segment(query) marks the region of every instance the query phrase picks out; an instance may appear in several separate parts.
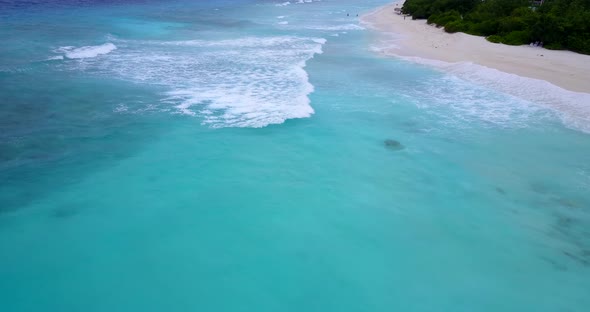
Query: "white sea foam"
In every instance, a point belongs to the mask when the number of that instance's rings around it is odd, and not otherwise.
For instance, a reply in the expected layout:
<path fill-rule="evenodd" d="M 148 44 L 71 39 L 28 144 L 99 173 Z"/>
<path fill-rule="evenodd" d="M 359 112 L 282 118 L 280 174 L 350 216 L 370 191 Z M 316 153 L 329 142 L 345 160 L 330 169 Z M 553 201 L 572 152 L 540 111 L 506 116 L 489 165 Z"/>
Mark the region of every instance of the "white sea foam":
<path fill-rule="evenodd" d="M 428 76 L 412 86 L 410 101 L 414 101 L 417 106 L 425 108 L 427 113 L 436 115 L 438 122 L 454 128 L 468 128 L 474 125 L 478 127 L 511 128 L 524 128 L 540 122 L 545 122 L 552 116 L 551 112 L 529 101 L 507 94 L 499 92 L 485 86 L 479 86 L 453 75 L 446 75 L 442 76 Z"/>
<path fill-rule="evenodd" d="M 63 57 L 70 59 L 78 59 L 93 58 L 102 55 L 107 54 L 117 49 L 117 47 L 112 43 L 109 42 L 104 44 L 95 46 L 85 46 L 77 48 L 72 46 L 65 46 L 59 48 L 53 51 L 59 53 L 63 53 Z"/>
<path fill-rule="evenodd" d="M 322 0 L 298 0 L 294 2 L 291 2 L 289 1 L 275 4 L 275 6 L 286 6 L 292 4 L 305 4 L 315 2 L 319 2 Z"/>
<path fill-rule="evenodd" d="M 571 128 L 585 132 L 590 133 L 590 94 L 569 91 L 554 85 L 546 81 L 531 78 L 523 77 L 483 66 L 467 62 L 454 63 L 450 63 L 420 58 L 405 58 L 412 61 L 432 66 L 461 79 L 491 89 L 498 91 L 534 104 L 535 106 L 549 109 L 558 115 L 565 125 Z"/>
<path fill-rule="evenodd" d="M 359 25 L 355 24 L 347 23 L 349 24 L 333 25 L 308 25 L 301 28 L 315 30 L 318 30 L 336 31 L 341 30 L 364 30 L 365 28 Z"/>
<path fill-rule="evenodd" d="M 486 89 L 498 91 L 510 97 L 511 103 L 489 101 L 486 103 L 478 102 L 469 109 L 465 109 L 464 113 L 471 112 L 492 123 L 519 123 L 519 119 L 514 119 L 514 114 L 518 115 L 521 121 L 525 119 L 530 120 L 528 113 L 521 113 L 524 108 L 531 114 L 539 114 L 539 110 L 549 110 L 559 117 L 566 127 L 590 133 L 590 94 L 569 91 L 554 85 L 546 81 L 516 75 L 468 62 L 453 63 L 416 57 L 397 56 L 400 58 L 415 63 L 423 64 L 441 71 L 468 83 L 478 85 Z M 371 51 L 389 54 L 397 48 L 396 42 L 402 37 L 396 34 L 392 35 L 370 47 Z M 512 115 L 512 121 L 503 118 L 508 116 Z M 518 106 L 513 104 L 519 102 Z M 454 103 L 459 101 L 449 101 Z"/>
<path fill-rule="evenodd" d="M 235 39 L 219 40 L 214 41 L 206 40 L 167 41 L 135 41 L 138 43 L 156 45 L 165 45 L 188 46 L 196 47 L 239 48 L 270 48 L 282 45 L 288 45 L 298 40 L 324 40 L 321 38 L 303 38 L 291 36 L 278 36 L 274 37 L 244 37 Z"/>
<path fill-rule="evenodd" d="M 88 70 L 132 81 L 159 85 L 169 90 L 162 99 L 161 109 L 165 110 L 174 107 L 178 113 L 199 117 L 204 123 L 214 127 L 263 127 L 268 125 L 281 123 L 288 119 L 308 117 L 314 113 L 308 98 L 309 93 L 313 92 L 313 88 L 304 69 L 306 62 L 316 54 L 322 53 L 322 46 L 327 40 L 320 38 L 285 36 L 272 37 L 246 37 L 223 40 L 152 41 L 114 40 L 116 44 L 126 48 L 106 58 L 96 58 L 88 60 L 82 64 L 74 63 L 69 64 L 79 70 Z"/>
<path fill-rule="evenodd" d="M 118 113 L 127 112 L 129 110 L 128 106 L 127 106 L 124 104 L 119 104 L 113 111 Z"/>
<path fill-rule="evenodd" d="M 180 103 L 177 107 L 182 113 L 192 115 L 199 114 L 204 118 L 204 122 L 213 126 L 261 127 L 271 124 L 283 123 L 286 119 L 308 117 L 314 112 L 307 97 L 313 90 L 313 86 L 309 83 L 307 74 L 304 69 L 306 61 L 318 53 L 322 53 L 321 46 L 326 41 L 322 39 L 285 37 L 276 37 L 272 38 L 245 38 L 234 41 L 225 41 L 226 47 L 232 47 L 237 44 L 243 47 L 256 47 L 256 53 L 244 55 L 228 51 L 226 55 L 215 52 L 215 56 L 222 59 L 233 58 L 237 65 L 232 68 L 225 68 L 226 72 L 213 75 L 218 77 L 212 85 L 195 84 L 191 87 L 177 89 L 168 93 L 167 102 Z M 266 47 L 262 51 L 259 47 Z"/>
<path fill-rule="evenodd" d="M 378 40 L 373 44 L 369 46 L 370 51 L 378 53 L 387 54 L 391 53 L 392 50 L 399 49 L 399 45 L 397 44 L 400 40 L 404 38 L 404 36 L 396 33 L 380 33 L 381 40 Z M 370 28 L 371 29 L 373 25 L 368 24 L 366 21 L 361 24 Z M 415 62 L 417 60 L 412 60 Z"/>
<path fill-rule="evenodd" d="M 282 25 L 286 25 L 290 23 L 287 21 L 281 21 L 276 24 Z"/>

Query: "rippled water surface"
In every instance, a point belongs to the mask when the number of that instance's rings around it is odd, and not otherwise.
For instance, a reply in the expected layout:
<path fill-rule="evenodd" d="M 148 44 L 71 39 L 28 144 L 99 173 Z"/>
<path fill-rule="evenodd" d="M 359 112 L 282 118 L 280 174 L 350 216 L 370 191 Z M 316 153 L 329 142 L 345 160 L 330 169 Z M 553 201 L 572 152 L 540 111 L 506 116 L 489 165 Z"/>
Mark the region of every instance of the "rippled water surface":
<path fill-rule="evenodd" d="M 546 84 L 464 64 L 443 72 L 427 64 L 380 56 L 378 52 L 379 37 L 356 17 L 386 1 L 262 1 L 89 1 L 82 1 L 0 1 L 0 183 L 0 304 L 2 311 L 510 311 L 586 311 L 590 303 L 590 138 L 587 132 L 585 96 L 556 89 L 543 93 Z"/>

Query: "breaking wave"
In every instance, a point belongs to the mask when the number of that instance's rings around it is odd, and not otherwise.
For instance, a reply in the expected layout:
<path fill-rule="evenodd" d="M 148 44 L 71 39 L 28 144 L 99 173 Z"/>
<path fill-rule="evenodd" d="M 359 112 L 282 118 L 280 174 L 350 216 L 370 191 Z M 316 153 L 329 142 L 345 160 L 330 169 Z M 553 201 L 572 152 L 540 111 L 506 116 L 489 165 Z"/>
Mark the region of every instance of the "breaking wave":
<path fill-rule="evenodd" d="M 59 48 L 53 51 L 57 53 L 63 54 L 62 58 L 63 57 L 70 59 L 78 59 L 93 58 L 102 55 L 107 54 L 117 49 L 115 45 L 111 43 L 105 43 L 105 44 L 94 46 L 85 46 L 77 48 L 72 46 L 67 46 Z M 60 56 L 56 56 L 51 59 L 59 59 Z"/>
<path fill-rule="evenodd" d="M 122 79 L 143 83 L 160 85 L 170 90 L 162 97 L 162 109 L 174 108 L 177 113 L 200 117 L 203 123 L 213 127 L 262 127 L 272 124 L 279 124 L 288 119 L 310 117 L 314 112 L 309 100 L 308 96 L 314 89 L 304 68 L 307 61 L 322 52 L 322 46 L 327 40 L 320 38 L 285 36 L 272 37 L 246 37 L 222 40 L 153 41 L 113 40 L 121 49 L 107 58 L 88 59 L 84 64 L 67 64 L 79 70 L 86 70 L 105 75 L 114 75 Z"/>

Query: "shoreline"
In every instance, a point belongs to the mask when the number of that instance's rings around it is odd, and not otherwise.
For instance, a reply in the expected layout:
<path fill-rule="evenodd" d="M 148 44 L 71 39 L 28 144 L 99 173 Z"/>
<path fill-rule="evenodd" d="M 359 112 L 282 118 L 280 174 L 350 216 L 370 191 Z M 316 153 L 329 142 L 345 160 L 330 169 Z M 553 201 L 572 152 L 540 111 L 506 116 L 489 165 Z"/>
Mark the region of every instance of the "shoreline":
<path fill-rule="evenodd" d="M 429 25 L 423 20 L 417 20 L 395 13 L 393 9 L 402 7 L 404 1 L 398 1 L 378 8 L 362 16 L 361 21 L 379 32 L 379 35 L 389 35 L 389 38 L 383 40 L 391 45 L 380 50 L 384 55 L 406 58 L 417 57 L 451 63 L 471 62 L 475 64 L 524 77 L 543 80 L 566 90 L 590 94 L 590 56 L 562 50 L 549 50 L 537 47 L 523 46 L 512 46 L 488 42 L 486 38 L 462 33 L 446 33 L 444 29 Z"/>

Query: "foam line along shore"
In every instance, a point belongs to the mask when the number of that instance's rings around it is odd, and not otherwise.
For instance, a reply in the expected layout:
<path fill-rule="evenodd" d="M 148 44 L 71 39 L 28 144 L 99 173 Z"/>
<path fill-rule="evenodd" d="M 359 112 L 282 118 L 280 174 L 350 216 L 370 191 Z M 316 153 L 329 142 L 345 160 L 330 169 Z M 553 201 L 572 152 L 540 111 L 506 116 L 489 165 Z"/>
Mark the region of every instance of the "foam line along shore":
<path fill-rule="evenodd" d="M 403 7 L 403 0 L 377 8 L 361 17 L 362 24 L 366 27 L 374 30 L 370 49 L 379 54 L 425 65 L 466 81 L 491 89 L 553 111 L 561 120 L 566 127 L 588 133 L 590 132 L 590 93 L 590 56 L 567 51 L 559 51 L 527 46 L 510 46 L 488 42 L 485 38 L 461 33 L 450 34 L 439 28 L 429 25 L 423 20 L 414 20 L 410 17 L 398 14 L 394 9 Z"/>
<path fill-rule="evenodd" d="M 488 42 L 485 38 L 461 33 L 447 33 L 442 29 L 427 24 L 425 20 L 417 20 L 397 14 L 394 10 L 403 6 L 404 1 L 398 1 L 378 8 L 362 17 L 362 21 L 367 25 L 386 34 L 378 39 L 383 43 L 380 52 L 385 54 L 406 57 L 418 57 L 454 63 L 459 62 L 469 62 L 520 76 L 547 81 L 561 88 L 576 92 L 590 93 L 590 56 L 567 51 L 549 50 L 537 47 L 525 46 L 512 46 Z"/>

